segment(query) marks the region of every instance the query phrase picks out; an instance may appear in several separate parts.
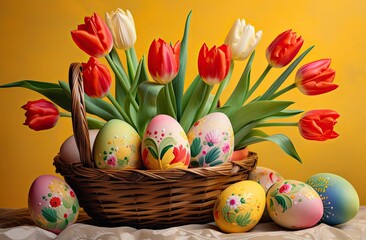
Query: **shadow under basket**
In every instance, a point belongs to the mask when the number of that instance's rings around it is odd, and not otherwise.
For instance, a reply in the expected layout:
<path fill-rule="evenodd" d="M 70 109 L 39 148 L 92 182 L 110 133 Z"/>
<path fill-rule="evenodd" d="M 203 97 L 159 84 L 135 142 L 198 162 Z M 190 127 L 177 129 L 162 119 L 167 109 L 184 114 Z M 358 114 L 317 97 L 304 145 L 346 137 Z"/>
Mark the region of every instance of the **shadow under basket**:
<path fill-rule="evenodd" d="M 163 228 L 188 224 L 202 224 L 214 221 L 213 216 L 213 206 L 218 195 L 226 188 L 232 184 L 247 179 L 250 172 L 255 168 L 257 161 L 257 154 L 251 152 L 248 157 L 240 161 L 225 163 L 216 167 L 160 170 L 106 170 L 85 167 L 80 163 L 65 163 L 58 154 L 53 161 L 57 171 L 62 175 L 66 181 L 76 193 L 81 207 L 93 219 L 93 223 L 100 226 L 129 226 L 137 228 Z"/>
<path fill-rule="evenodd" d="M 80 63 L 72 63 L 69 70 L 69 79 L 72 104 L 71 108 L 73 132 L 80 156 L 81 163 L 64 162 L 58 154 L 54 159 L 54 164 L 56 168 L 56 172 L 60 173 L 75 192 L 82 208 L 93 220 L 93 224 L 101 226 L 131 226 L 137 228 L 163 228 L 188 224 L 202 224 L 214 221 L 213 216 L 213 208 L 217 197 L 223 190 L 232 184 L 247 179 L 249 174 L 255 167 L 258 159 L 256 153 L 250 153 L 249 156 L 239 161 L 228 162 L 214 167 L 181 169 L 155 170 L 108 170 L 95 168 L 92 160 L 87 120 L 85 110 L 84 93 Z"/>

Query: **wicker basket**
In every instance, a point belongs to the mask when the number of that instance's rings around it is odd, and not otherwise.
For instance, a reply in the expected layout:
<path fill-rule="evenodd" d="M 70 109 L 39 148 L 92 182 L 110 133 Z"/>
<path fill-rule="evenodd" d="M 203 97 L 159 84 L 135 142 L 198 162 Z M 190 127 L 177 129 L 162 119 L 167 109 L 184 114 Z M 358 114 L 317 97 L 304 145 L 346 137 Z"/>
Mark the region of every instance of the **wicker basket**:
<path fill-rule="evenodd" d="M 216 167 L 160 170 L 106 170 L 95 168 L 91 157 L 89 138 L 84 105 L 82 80 L 80 68 L 80 64 L 75 63 L 70 66 L 69 78 L 72 95 L 72 110 L 74 135 L 80 152 L 81 163 L 70 163 L 63 161 L 58 154 L 54 160 L 56 171 L 60 173 L 75 192 L 84 211 L 92 218 L 94 223 L 101 226 L 130 226 L 138 228 L 162 228 L 187 224 L 200 223 L 207 223 L 213 221 L 212 209 L 217 196 L 227 187 L 236 182 L 247 179 L 249 173 L 257 164 L 257 154 L 253 153 L 241 161 L 225 163 Z"/>

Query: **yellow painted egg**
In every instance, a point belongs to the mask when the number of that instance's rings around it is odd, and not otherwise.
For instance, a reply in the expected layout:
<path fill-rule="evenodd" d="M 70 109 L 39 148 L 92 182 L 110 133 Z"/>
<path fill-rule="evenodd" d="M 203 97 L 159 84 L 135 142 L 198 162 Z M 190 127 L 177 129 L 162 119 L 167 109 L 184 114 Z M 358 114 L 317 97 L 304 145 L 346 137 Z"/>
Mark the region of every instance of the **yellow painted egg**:
<path fill-rule="evenodd" d="M 79 204 L 75 193 L 67 183 L 60 179 L 52 175 L 42 175 L 35 179 L 30 188 L 28 198 L 28 207 L 31 219 L 40 227 L 58 234 L 67 227 L 76 222 L 79 214 Z"/>
<path fill-rule="evenodd" d="M 231 160 L 234 148 L 234 135 L 231 123 L 228 117 L 224 113 L 216 112 L 207 115 L 203 117 L 194 124 L 188 132 L 187 135 L 191 150 L 191 158 L 190 167 L 207 167 L 216 166 Z"/>
<path fill-rule="evenodd" d="M 223 231 L 228 233 L 241 232 L 245 232 L 253 228 L 258 223 L 261 218 L 266 205 L 265 200 L 265 192 L 261 185 L 251 180 L 244 180 L 246 181 L 241 181 L 227 187 L 218 197 L 215 203 L 213 211 L 216 225 Z"/>
<path fill-rule="evenodd" d="M 161 114 L 154 117 L 147 126 L 142 141 L 141 152 L 143 163 L 147 169 L 157 170 L 161 170 L 173 168 L 188 168 L 190 159 L 190 149 L 186 134 L 180 124 L 173 118 L 167 115 Z"/>
<path fill-rule="evenodd" d="M 109 121 L 101 128 L 96 137 L 93 148 L 93 155 L 95 163 L 98 168 L 105 169 L 139 169 L 142 165 L 140 154 L 141 141 L 140 137 L 135 129 L 127 123 L 121 120 L 117 119 L 113 119 Z"/>
<path fill-rule="evenodd" d="M 80 159 L 79 151 L 78 151 L 74 136 L 75 135 L 72 135 L 64 141 L 60 148 L 60 159 L 63 161 L 70 163 L 77 163 L 81 162 Z M 89 135 L 91 150 L 95 140 L 96 136 L 99 131 L 99 129 L 91 129 L 93 130 L 89 130 Z"/>
<path fill-rule="evenodd" d="M 318 223 L 323 214 L 323 206 L 321 198 L 313 188 L 307 184 L 296 180 L 285 180 L 276 183 L 267 191 L 267 211 L 272 220 L 281 226 L 290 229 L 303 229 L 312 227 Z"/>

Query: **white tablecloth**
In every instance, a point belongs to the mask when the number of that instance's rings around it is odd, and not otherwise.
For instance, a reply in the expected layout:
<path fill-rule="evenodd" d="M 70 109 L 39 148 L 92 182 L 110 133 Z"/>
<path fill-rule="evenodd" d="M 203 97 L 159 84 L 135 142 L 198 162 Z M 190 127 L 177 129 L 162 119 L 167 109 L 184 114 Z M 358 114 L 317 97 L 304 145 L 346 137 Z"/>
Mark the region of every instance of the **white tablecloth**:
<path fill-rule="evenodd" d="M 20 212 L 13 213 L 14 217 L 9 216 L 10 210 L 0 209 L 0 239 L 8 239 L 47 240 L 51 239 L 70 240 L 76 239 L 109 240 L 115 240 L 119 239 L 128 240 L 136 239 L 157 240 L 173 239 L 180 240 L 199 240 L 219 239 L 264 240 L 262 239 L 285 240 L 293 239 L 300 240 L 308 240 L 312 239 L 317 240 L 330 240 L 335 239 L 339 240 L 358 239 L 362 239 L 366 240 L 366 207 L 362 206 L 357 216 L 350 221 L 344 224 L 336 226 L 329 226 L 325 224 L 321 224 L 309 229 L 294 231 L 286 230 L 271 222 L 258 224 L 255 228 L 248 232 L 244 233 L 226 234 L 221 232 L 214 223 L 202 225 L 187 225 L 159 230 L 147 229 L 142 229 L 138 230 L 130 227 L 122 227 L 112 228 L 98 227 L 83 223 L 77 223 L 70 226 L 58 235 L 34 226 L 29 225 L 29 220 L 24 212 L 23 219 L 14 219 Z M 9 225 L 15 225 L 19 224 L 21 226 L 4 227 Z M 6 211 L 6 217 L 2 213 Z"/>

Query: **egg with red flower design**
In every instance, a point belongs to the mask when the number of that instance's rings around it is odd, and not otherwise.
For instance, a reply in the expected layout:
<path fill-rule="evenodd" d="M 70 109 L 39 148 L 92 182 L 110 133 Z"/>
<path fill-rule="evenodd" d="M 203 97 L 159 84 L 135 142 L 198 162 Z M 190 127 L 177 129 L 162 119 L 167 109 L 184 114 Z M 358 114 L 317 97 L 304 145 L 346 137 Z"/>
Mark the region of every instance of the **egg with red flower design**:
<path fill-rule="evenodd" d="M 156 170 L 161 170 L 173 168 L 188 168 L 190 160 L 190 149 L 187 137 L 181 125 L 173 118 L 167 115 L 161 114 L 151 119 L 151 120 L 147 126 L 142 140 L 141 153 L 143 163 L 147 169 Z"/>
<path fill-rule="evenodd" d="M 28 208 L 30 212 L 31 219 L 40 227 L 58 234 L 68 226 L 76 222 L 79 212 L 79 204 L 75 193 L 67 183 L 60 179 L 52 175 L 42 175 L 35 179 L 30 188 L 28 198 Z"/>
<path fill-rule="evenodd" d="M 198 120 L 190 129 L 187 134 L 190 145 L 191 153 L 191 158 L 190 167 L 211 167 L 216 166 L 231 160 L 234 148 L 234 135 L 232 126 L 230 120 L 224 113 L 215 112 L 207 115 Z"/>

